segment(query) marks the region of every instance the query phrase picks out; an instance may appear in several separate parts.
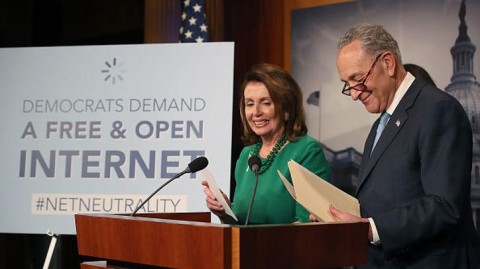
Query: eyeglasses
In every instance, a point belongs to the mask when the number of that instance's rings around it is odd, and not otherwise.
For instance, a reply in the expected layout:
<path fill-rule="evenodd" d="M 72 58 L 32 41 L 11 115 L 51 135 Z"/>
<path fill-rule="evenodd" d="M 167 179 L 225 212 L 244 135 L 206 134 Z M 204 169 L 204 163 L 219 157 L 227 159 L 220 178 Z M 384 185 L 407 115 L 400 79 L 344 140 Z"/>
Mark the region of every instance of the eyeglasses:
<path fill-rule="evenodd" d="M 347 83 L 349 82 L 345 82 L 344 86 L 342 90 L 342 94 L 349 96 L 351 95 L 350 91 L 353 89 L 362 93 L 368 91 L 367 87 L 365 84 L 365 83 L 372 71 L 376 63 L 380 57 L 383 53 L 382 53 L 377 56 L 376 57 L 371 67 L 364 77 L 360 82 L 353 86 L 351 86 Z"/>

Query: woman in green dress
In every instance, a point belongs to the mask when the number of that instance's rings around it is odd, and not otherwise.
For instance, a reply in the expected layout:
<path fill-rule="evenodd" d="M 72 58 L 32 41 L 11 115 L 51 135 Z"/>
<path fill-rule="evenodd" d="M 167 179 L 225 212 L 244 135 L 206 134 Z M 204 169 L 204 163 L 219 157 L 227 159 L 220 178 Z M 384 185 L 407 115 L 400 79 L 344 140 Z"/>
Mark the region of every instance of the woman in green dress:
<path fill-rule="evenodd" d="M 248 161 L 251 156 L 258 156 L 262 162 L 261 168 L 258 172 L 258 184 L 248 224 L 283 224 L 295 222 L 309 222 L 309 213 L 291 197 L 278 174 L 277 169 L 291 182 L 291 176 L 286 163 L 292 159 L 325 180 L 329 180 L 331 175 L 329 167 L 319 142 L 307 135 L 307 130 L 301 89 L 289 73 L 276 65 L 266 64 L 259 64 L 252 67 L 246 75 L 241 87 L 243 94 L 240 101 L 240 110 L 243 129 L 242 139 L 246 145 L 240 154 L 235 167 L 235 176 L 236 186 L 231 207 L 237 217 L 240 224 L 244 224 L 246 219 L 255 181 L 255 176 L 249 168 Z M 207 207 L 224 222 L 227 218 L 224 208 L 215 198 L 208 186 L 208 182 L 204 181 Z M 224 195 L 228 203 L 231 201 Z"/>

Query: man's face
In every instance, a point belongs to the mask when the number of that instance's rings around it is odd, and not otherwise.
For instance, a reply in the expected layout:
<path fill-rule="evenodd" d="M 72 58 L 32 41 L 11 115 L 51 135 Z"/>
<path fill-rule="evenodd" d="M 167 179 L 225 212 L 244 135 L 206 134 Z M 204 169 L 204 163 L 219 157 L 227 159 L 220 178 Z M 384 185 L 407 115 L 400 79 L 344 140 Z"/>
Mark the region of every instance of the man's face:
<path fill-rule="evenodd" d="M 396 90 L 394 81 L 389 78 L 387 71 L 383 62 L 383 54 L 375 55 L 368 55 L 362 50 L 360 41 L 356 40 L 344 47 L 338 52 L 337 59 L 337 67 L 341 80 L 348 85 L 345 86 L 345 92 L 351 96 L 354 101 L 359 100 L 362 102 L 368 112 L 373 113 L 380 113 L 386 110 L 393 99 L 394 94 Z"/>

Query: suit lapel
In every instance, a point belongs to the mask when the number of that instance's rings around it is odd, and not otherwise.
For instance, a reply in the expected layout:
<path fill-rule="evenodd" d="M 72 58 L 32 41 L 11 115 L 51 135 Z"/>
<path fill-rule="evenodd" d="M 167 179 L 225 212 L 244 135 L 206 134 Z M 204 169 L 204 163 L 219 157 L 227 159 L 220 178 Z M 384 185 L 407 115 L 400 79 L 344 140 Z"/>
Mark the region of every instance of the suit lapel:
<path fill-rule="evenodd" d="M 374 123 L 367 137 L 365 144 L 364 149 L 361 166 L 360 167 L 358 180 L 363 180 L 362 179 L 362 175 L 364 174 L 364 170 L 366 169 L 366 164 L 368 161 L 370 157 L 370 152 L 371 152 L 375 136 L 376 136 L 376 129 L 379 123 L 379 119 L 377 119 Z M 360 185 L 360 181 L 356 182 L 357 187 Z"/>
<path fill-rule="evenodd" d="M 371 153 L 376 127 L 372 129 L 367 139 L 363 155 L 363 159 L 362 166 L 359 173 L 359 181 L 356 192 L 357 194 L 370 173 L 377 163 L 380 158 L 387 149 L 402 128 L 408 120 L 407 110 L 414 104 L 415 100 L 423 85 L 419 80 L 415 80 L 406 93 L 390 118 L 384 130 L 373 151 Z M 374 125 L 374 126 L 378 125 L 378 119 Z"/>

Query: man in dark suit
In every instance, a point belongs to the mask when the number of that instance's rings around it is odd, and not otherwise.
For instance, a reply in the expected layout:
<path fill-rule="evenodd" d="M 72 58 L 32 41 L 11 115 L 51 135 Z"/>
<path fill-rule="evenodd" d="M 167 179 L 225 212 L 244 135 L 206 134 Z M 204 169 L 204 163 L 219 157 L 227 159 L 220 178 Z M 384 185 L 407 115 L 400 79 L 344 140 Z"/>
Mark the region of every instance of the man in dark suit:
<path fill-rule="evenodd" d="M 337 220 L 356 220 L 370 223 L 368 258 L 367 268 L 480 268 L 480 250 L 473 222 L 470 198 L 472 155 L 472 132 L 468 118 L 459 102 L 448 94 L 406 72 L 403 66 L 397 42 L 382 26 L 368 24 L 359 24 L 346 32 L 339 42 L 337 60 L 337 68 L 344 86 L 342 93 L 349 96 L 355 101 L 361 101 L 369 113 L 381 113 L 381 117 L 374 124 L 366 141 L 357 184 L 356 196 L 360 201 L 362 219 L 330 207 L 330 212 Z"/>

